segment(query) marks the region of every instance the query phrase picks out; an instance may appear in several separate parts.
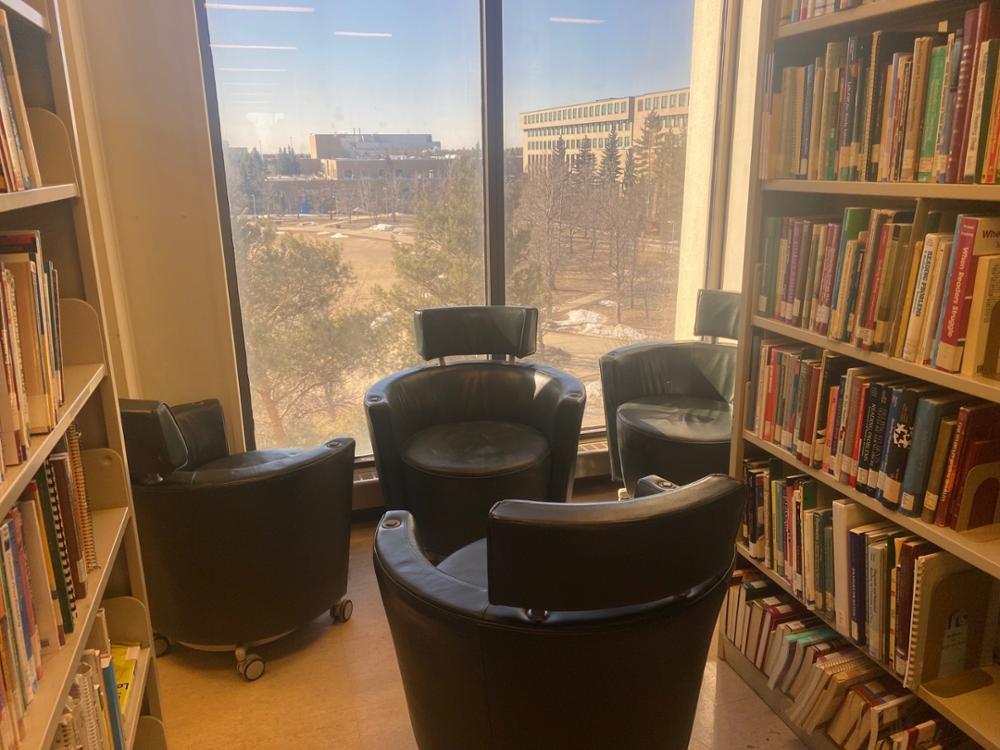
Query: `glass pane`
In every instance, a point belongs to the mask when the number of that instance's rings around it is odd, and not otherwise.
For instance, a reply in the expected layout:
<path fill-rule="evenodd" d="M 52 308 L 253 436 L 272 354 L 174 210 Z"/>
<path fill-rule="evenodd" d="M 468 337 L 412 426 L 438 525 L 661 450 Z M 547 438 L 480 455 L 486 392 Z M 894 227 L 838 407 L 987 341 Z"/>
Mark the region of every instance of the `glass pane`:
<path fill-rule="evenodd" d="M 217 85 L 257 446 L 313 445 L 340 433 L 356 437 L 359 455 L 370 452 L 362 402 L 365 389 L 383 375 L 416 363 L 411 312 L 419 306 L 484 303 L 479 17 L 477 0 L 374 0 L 364 3 L 329 0 L 303 1 L 302 5 L 206 3 Z"/>
<path fill-rule="evenodd" d="M 589 392 L 584 427 L 604 425 L 598 362 L 600 355 L 621 345 L 653 338 L 691 337 L 691 325 L 678 332 L 679 257 L 685 181 L 694 0 L 643 0 L 614 4 L 592 0 L 504 0 L 505 144 L 507 148 L 507 293 L 509 302 L 538 306 L 541 318 L 538 358 L 581 377 Z"/>

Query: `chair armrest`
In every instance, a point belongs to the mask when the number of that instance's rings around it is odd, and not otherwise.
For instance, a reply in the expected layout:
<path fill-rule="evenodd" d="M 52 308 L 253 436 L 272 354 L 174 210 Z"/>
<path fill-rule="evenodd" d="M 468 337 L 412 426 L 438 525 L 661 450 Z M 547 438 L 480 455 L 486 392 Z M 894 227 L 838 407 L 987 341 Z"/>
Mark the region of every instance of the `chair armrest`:
<path fill-rule="evenodd" d="M 680 486 L 656 475 L 650 475 L 637 481 L 634 498 L 638 498 L 665 493 L 673 492 L 681 488 Z"/>
<path fill-rule="evenodd" d="M 535 427 L 544 434 L 549 443 L 552 466 L 549 491 L 549 498 L 568 500 L 572 492 L 582 419 L 586 403 L 586 389 L 578 378 L 555 368 L 533 364 L 531 368 L 543 372 L 552 380 L 536 394 L 533 411 Z"/>
<path fill-rule="evenodd" d="M 405 370 L 382 379 L 369 388 L 365 396 L 365 409 L 379 483 L 387 509 L 402 509 L 405 505 L 404 477 L 401 447 L 409 432 L 400 422 L 405 421 L 400 408 L 393 409 L 395 401 L 393 395 L 397 382 L 413 370 Z"/>
<path fill-rule="evenodd" d="M 373 562 L 380 585 L 383 589 L 389 586 L 399 589 L 417 599 L 450 612 L 475 618 L 482 618 L 489 605 L 487 590 L 452 577 L 442 572 L 429 562 L 419 548 L 415 519 L 408 511 L 394 510 L 384 514 L 376 531 L 373 552 Z"/>
<path fill-rule="evenodd" d="M 188 457 L 186 468 L 190 471 L 206 463 L 229 455 L 229 448 L 226 433 L 224 411 L 216 398 L 169 407 L 187 445 Z"/>

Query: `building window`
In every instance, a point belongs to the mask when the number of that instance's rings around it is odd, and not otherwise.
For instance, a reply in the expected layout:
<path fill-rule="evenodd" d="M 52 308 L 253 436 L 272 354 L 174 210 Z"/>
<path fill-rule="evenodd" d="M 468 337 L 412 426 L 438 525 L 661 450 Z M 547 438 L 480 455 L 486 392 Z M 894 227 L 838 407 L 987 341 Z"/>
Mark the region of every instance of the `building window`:
<path fill-rule="evenodd" d="M 687 94 L 682 92 L 679 96 L 679 105 L 683 107 L 684 106 L 686 106 L 687 102 Z"/>

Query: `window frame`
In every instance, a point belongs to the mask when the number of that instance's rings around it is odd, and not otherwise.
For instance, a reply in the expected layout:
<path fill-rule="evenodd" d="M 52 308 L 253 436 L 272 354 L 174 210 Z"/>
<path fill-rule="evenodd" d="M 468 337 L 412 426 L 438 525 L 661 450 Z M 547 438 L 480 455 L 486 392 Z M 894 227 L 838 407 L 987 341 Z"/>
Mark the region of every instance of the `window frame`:
<path fill-rule="evenodd" d="M 483 190 L 485 300 L 487 305 L 504 305 L 506 301 L 505 216 L 504 206 L 503 69 L 503 0 L 479 0 L 482 110 Z M 246 450 L 253 450 L 256 446 L 252 401 L 228 196 L 215 66 L 211 49 L 206 0 L 192 0 L 196 16 L 223 247 Z M 732 136 L 734 108 L 728 105 L 736 85 L 735 61 L 738 53 L 740 3 L 735 0 L 722 0 L 717 93 L 719 103 L 712 143 L 713 171 L 717 179 L 709 203 L 710 234 L 705 264 L 705 288 L 722 288 L 723 240 L 727 215 L 730 149 L 724 138 Z M 627 114 L 633 101 L 635 112 L 651 111 L 651 99 L 637 96 L 618 102 L 602 105 L 592 105 L 562 110 L 565 119 L 588 119 L 616 113 L 611 108 Z M 557 111 L 524 114 L 526 124 L 550 122 L 557 118 Z M 583 429 L 581 440 L 596 440 L 606 436 L 607 426 Z M 356 456 L 355 464 L 360 467 L 373 466 L 373 455 Z M 597 132 L 596 123 L 585 123 L 580 126 L 581 133 Z M 678 106 L 687 106 L 688 94 L 677 94 Z"/>

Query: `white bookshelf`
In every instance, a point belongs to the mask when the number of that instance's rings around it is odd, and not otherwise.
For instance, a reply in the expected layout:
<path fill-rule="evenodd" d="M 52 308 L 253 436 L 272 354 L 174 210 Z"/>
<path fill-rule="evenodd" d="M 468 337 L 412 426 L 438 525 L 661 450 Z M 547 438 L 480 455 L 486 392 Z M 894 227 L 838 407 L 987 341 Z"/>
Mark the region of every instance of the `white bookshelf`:
<path fill-rule="evenodd" d="M 140 643 L 140 655 L 124 721 L 128 747 L 166 747 L 143 572 L 120 421 L 114 374 L 108 364 L 106 317 L 94 248 L 102 245 L 95 199 L 78 180 L 82 161 L 73 102 L 80 97 L 71 87 L 79 77 L 70 70 L 60 23 L 63 0 L 0 0 L 10 23 L 33 141 L 41 173 L 41 185 L 29 190 L 0 194 L 0 229 L 39 229 L 43 254 L 59 271 L 65 396 L 53 431 L 32 436 L 26 461 L 8 468 L 0 487 L 0 518 L 7 514 L 74 421 L 82 434 L 83 459 L 99 566 L 87 576 L 87 597 L 78 600 L 75 626 L 61 649 L 43 657 L 38 690 L 25 713 L 25 735 L 18 745 L 23 750 L 49 750 L 83 651 L 87 648 L 98 612 L 104 609 L 112 636 Z"/>
<path fill-rule="evenodd" d="M 738 391 L 734 409 L 730 473 L 742 479 L 744 455 L 765 453 L 780 459 L 795 472 L 811 475 L 835 496 L 850 498 L 996 578 L 1000 578 L 1000 532 L 995 527 L 959 532 L 904 515 L 798 460 L 794 455 L 744 429 L 748 391 L 753 374 L 750 370 L 752 335 L 767 333 L 830 350 L 879 367 L 1000 404 L 1000 381 L 949 373 L 858 348 L 794 326 L 755 315 L 756 288 L 761 258 L 763 216 L 828 211 L 831 205 L 892 205 L 913 207 L 917 201 L 931 201 L 935 207 L 1000 202 L 1000 185 L 891 183 L 778 179 L 753 181 L 749 198 L 748 240 L 743 269 L 741 324 L 736 381 L 745 385 Z M 751 156 L 750 174 L 759 174 L 761 121 L 763 116 L 766 55 L 770 52 L 813 55 L 829 41 L 842 40 L 853 33 L 869 33 L 877 29 L 933 29 L 935 20 L 960 18 L 963 11 L 978 4 L 970 0 L 876 0 L 853 9 L 778 27 L 773 19 L 777 18 L 777 0 L 764 0 L 754 117 L 757 136 Z M 988 750 L 1000 750 L 1000 668 L 994 666 L 950 680 L 939 680 L 919 686 L 916 695 Z M 720 633 L 719 652 L 810 748 L 826 750 L 834 745 L 821 731 L 807 736 L 788 719 L 783 707 L 788 699 L 769 689 L 763 675 Z M 794 597 L 788 582 L 754 558 L 743 545 L 736 546 L 740 555 Z"/>

